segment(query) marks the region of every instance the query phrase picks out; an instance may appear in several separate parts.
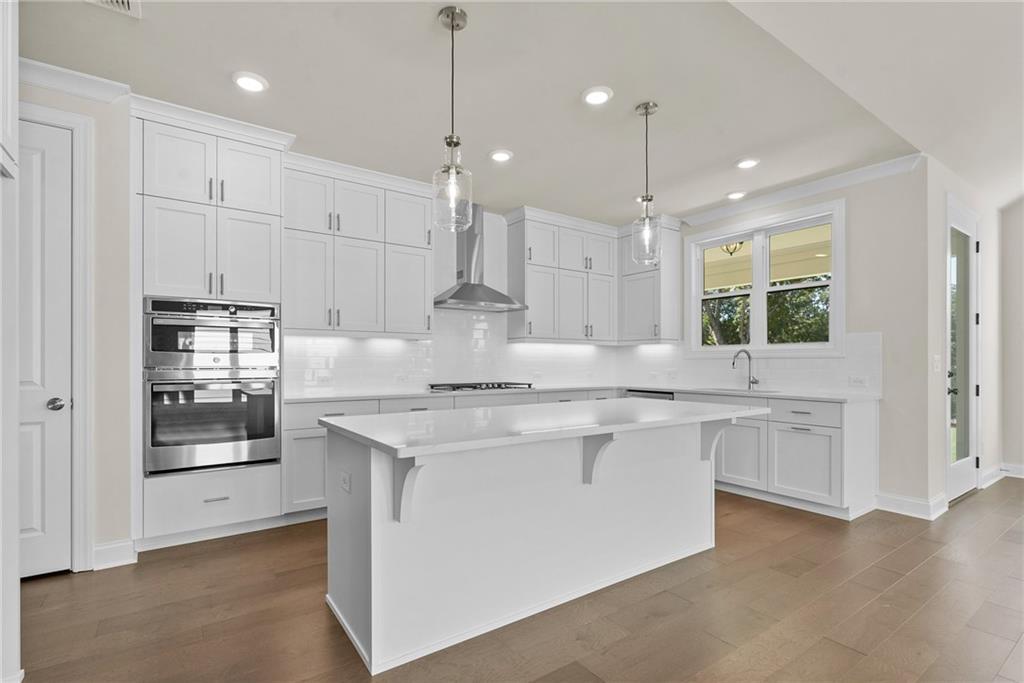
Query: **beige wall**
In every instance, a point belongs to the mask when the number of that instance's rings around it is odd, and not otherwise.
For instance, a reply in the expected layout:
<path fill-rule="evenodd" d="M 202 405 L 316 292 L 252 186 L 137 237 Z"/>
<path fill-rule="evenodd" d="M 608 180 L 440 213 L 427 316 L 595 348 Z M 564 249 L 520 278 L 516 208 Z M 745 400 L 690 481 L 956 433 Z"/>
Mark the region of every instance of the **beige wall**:
<path fill-rule="evenodd" d="M 122 97 L 109 104 L 23 84 L 20 90 L 20 100 L 92 117 L 95 122 L 95 151 L 92 175 L 94 186 L 93 225 L 94 230 L 93 305 L 94 336 L 91 342 L 95 366 L 95 385 L 85 399 L 90 401 L 93 416 L 94 542 L 100 544 L 130 538 L 130 501 L 129 384 L 129 311 L 130 291 L 129 268 L 129 97 Z"/>
<path fill-rule="evenodd" d="M 927 310 L 923 303 L 927 297 L 927 254 L 922 248 L 926 238 L 926 164 L 922 161 L 913 171 L 774 206 L 700 226 L 700 232 L 840 198 L 846 200 L 846 290 L 847 332 L 882 332 L 884 398 L 880 407 L 880 455 L 879 488 L 883 494 L 919 498 L 927 498 L 927 413 L 924 399 L 927 391 Z"/>
<path fill-rule="evenodd" d="M 1017 474 L 1024 474 L 1024 356 L 1024 267 L 1024 196 L 1000 211 L 1000 222 L 1001 285 L 1002 295 L 1001 310 L 1002 368 L 1003 374 L 1002 403 L 1002 458 L 1005 465 Z"/>

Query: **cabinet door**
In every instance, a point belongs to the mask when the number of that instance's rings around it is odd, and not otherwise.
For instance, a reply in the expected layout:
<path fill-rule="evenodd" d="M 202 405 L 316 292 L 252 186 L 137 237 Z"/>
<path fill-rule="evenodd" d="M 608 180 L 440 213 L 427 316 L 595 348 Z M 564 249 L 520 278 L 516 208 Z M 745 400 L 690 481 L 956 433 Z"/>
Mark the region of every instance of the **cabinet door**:
<path fill-rule="evenodd" d="M 621 330 L 621 338 L 626 340 L 654 339 L 659 307 L 658 297 L 659 297 L 657 273 L 652 271 L 628 276 L 622 279 L 621 305 L 619 311 Z"/>
<path fill-rule="evenodd" d="M 214 296 L 215 289 L 217 239 L 216 208 L 161 198 L 143 197 L 144 294 L 196 298 L 209 298 Z"/>
<path fill-rule="evenodd" d="M 280 301 L 280 247 L 281 233 L 279 217 L 226 209 L 219 209 L 217 213 L 217 260 L 218 270 L 217 293 L 219 298 L 238 301 L 275 302 Z"/>
<path fill-rule="evenodd" d="M 143 125 L 143 194 L 208 204 L 215 204 L 215 180 L 217 176 L 217 137 L 171 126 L 145 121 Z"/>
<path fill-rule="evenodd" d="M 433 279 L 431 255 L 430 250 L 394 245 L 386 245 L 386 305 L 385 310 L 386 324 L 385 329 L 390 332 L 425 333 L 430 331 L 433 308 Z"/>
<path fill-rule="evenodd" d="M 334 180 L 323 176 L 286 169 L 283 173 L 283 191 L 282 224 L 285 229 L 294 229 L 325 233 L 334 233 Z"/>
<path fill-rule="evenodd" d="M 298 230 L 284 229 L 282 240 L 282 323 L 284 328 L 321 330 L 332 329 L 334 321 L 334 238 L 329 235 L 317 234 Z"/>
<path fill-rule="evenodd" d="M 558 237 L 559 229 L 555 226 L 528 220 L 525 228 L 526 242 L 527 263 L 532 265 L 554 267 L 558 267 Z"/>
<path fill-rule="evenodd" d="M 565 270 L 558 270 L 557 302 L 557 335 L 559 339 L 587 339 L 587 277 L 586 273 Z"/>
<path fill-rule="evenodd" d="M 281 155 L 279 151 L 255 145 L 218 138 L 218 172 L 219 177 L 218 204 L 225 207 L 277 215 L 281 215 Z"/>
<path fill-rule="evenodd" d="M 372 332 L 385 331 L 385 247 L 383 243 L 344 238 L 335 238 L 335 257 L 334 294 L 335 310 L 334 327 L 338 330 Z"/>
<path fill-rule="evenodd" d="M 826 505 L 842 506 L 842 459 L 841 430 L 835 428 L 802 426 L 769 422 L 768 459 L 768 491 Z"/>
<path fill-rule="evenodd" d="M 526 303 L 529 307 L 526 312 L 527 326 L 527 336 L 536 338 L 553 339 L 557 338 L 558 325 L 557 312 L 558 275 L 559 271 L 553 268 L 533 266 L 526 266 Z"/>
<path fill-rule="evenodd" d="M 282 512 L 286 513 L 310 509 L 326 507 L 326 454 L 327 430 L 323 428 L 313 428 L 284 431 L 283 436 L 281 460 Z"/>
<path fill-rule="evenodd" d="M 558 228 L 558 268 L 582 271 L 587 269 L 587 240 L 589 235 L 582 231 L 566 228 Z"/>
<path fill-rule="evenodd" d="M 614 275 L 617 256 L 617 238 L 588 234 L 587 239 L 586 252 L 588 259 L 588 269 L 592 272 L 607 275 Z"/>
<path fill-rule="evenodd" d="M 589 338 L 596 341 L 613 341 L 616 336 L 616 281 L 613 276 L 601 275 L 592 272 L 588 276 L 587 319 L 589 326 Z"/>
<path fill-rule="evenodd" d="M 432 244 L 431 213 L 431 199 L 397 192 L 386 191 L 385 230 L 386 242 L 421 248 L 430 248 Z"/>
<path fill-rule="evenodd" d="M 340 181 L 335 181 L 334 197 L 336 229 L 342 236 L 385 242 L 385 194 L 383 190 L 373 187 Z"/>
<path fill-rule="evenodd" d="M 759 420 L 738 419 L 735 424 L 728 425 L 724 429 L 715 454 L 715 464 L 716 480 L 759 490 L 767 490 L 767 422 Z"/>
<path fill-rule="evenodd" d="M 19 110 L 19 56 L 18 41 L 19 37 L 18 22 L 19 7 L 17 2 L 0 2 L 0 145 L 14 164 L 18 162 L 19 154 L 18 136 L 19 132 L 18 114 Z M 0 163 L 4 162 L 0 156 Z"/>

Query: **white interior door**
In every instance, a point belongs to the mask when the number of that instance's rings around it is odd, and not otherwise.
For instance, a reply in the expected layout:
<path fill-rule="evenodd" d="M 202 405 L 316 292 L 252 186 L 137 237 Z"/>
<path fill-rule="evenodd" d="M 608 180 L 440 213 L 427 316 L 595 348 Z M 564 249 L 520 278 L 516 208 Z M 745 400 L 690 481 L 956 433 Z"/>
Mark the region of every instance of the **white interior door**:
<path fill-rule="evenodd" d="M 19 238 L 19 380 L 20 532 L 21 576 L 71 569 L 71 226 L 71 131 L 29 122 L 20 123 L 21 163 Z"/>
<path fill-rule="evenodd" d="M 975 248 L 971 234 L 950 225 L 949 233 L 948 268 L 947 384 L 948 452 L 947 500 L 952 500 L 976 488 L 978 484 L 978 472 L 975 447 L 975 371 L 976 327 L 974 318 L 976 290 L 973 279 Z"/>

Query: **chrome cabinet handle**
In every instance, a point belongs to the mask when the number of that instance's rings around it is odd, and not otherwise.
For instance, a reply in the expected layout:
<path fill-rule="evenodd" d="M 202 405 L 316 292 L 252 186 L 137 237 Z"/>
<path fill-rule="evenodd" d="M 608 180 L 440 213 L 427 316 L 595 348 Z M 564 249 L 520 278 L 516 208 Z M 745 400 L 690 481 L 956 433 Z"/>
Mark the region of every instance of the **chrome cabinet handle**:
<path fill-rule="evenodd" d="M 220 182 L 220 201 L 222 204 L 225 200 L 225 181 L 222 179 Z"/>
<path fill-rule="evenodd" d="M 793 414 L 802 415 L 812 415 L 812 411 L 794 410 L 789 411 Z"/>
<path fill-rule="evenodd" d="M 336 231 L 340 232 L 341 229 L 340 212 L 336 212 L 335 215 L 335 219 Z"/>
<path fill-rule="evenodd" d="M 528 324 L 528 335 L 532 335 L 532 321 L 529 321 Z"/>
<path fill-rule="evenodd" d="M 573 400 L 571 399 L 558 399 L 557 403 L 558 402 L 570 402 Z"/>
<path fill-rule="evenodd" d="M 322 416 L 324 417 L 340 416 L 344 416 L 347 414 L 344 412 L 337 412 L 333 413 L 327 413 Z"/>
<path fill-rule="evenodd" d="M 328 326 L 332 326 L 332 308 L 328 306 L 327 311 L 327 322 Z"/>
<path fill-rule="evenodd" d="M 532 246 L 530 247 L 528 247 L 528 261 L 532 261 Z"/>
<path fill-rule="evenodd" d="M 335 321 L 336 319 L 335 325 L 336 327 L 340 327 L 340 308 L 336 308 L 335 311 Z"/>
<path fill-rule="evenodd" d="M 410 408 L 410 412 L 419 412 L 426 411 L 429 409 L 426 407 L 413 407 L 415 408 Z"/>
<path fill-rule="evenodd" d="M 332 231 L 333 229 L 333 212 L 328 211 L 330 212 L 327 212 L 327 223 L 328 231 Z"/>
<path fill-rule="evenodd" d="M 58 397 L 54 397 L 49 399 L 46 403 L 46 409 L 53 411 L 58 411 L 64 408 L 66 404 L 64 400 Z"/>
<path fill-rule="evenodd" d="M 791 426 L 790 428 L 791 430 L 807 432 L 813 431 L 809 427 L 805 427 Z"/>
<path fill-rule="evenodd" d="M 655 322 L 653 328 L 654 332 L 654 336 L 657 337 L 659 334 L 659 324 Z"/>
<path fill-rule="evenodd" d="M 427 323 L 426 328 L 428 331 L 431 330 L 431 326 L 432 320 L 431 321 L 432 316 L 428 314 L 427 317 Z"/>
<path fill-rule="evenodd" d="M 225 287 L 224 283 L 225 277 L 223 273 L 221 273 L 219 277 L 219 289 L 221 296 L 222 294 L 223 296 Z"/>
<path fill-rule="evenodd" d="M 213 293 L 213 273 L 211 272 L 209 273 L 208 274 L 208 293 L 212 295 Z"/>
<path fill-rule="evenodd" d="M 428 230 L 426 236 L 426 242 L 427 246 L 431 246 L 432 244 L 432 230 Z"/>
<path fill-rule="evenodd" d="M 208 180 L 208 197 L 211 202 L 214 198 L 213 193 L 213 184 L 214 180 L 212 176 Z"/>
<path fill-rule="evenodd" d="M 202 501 L 205 503 L 209 503 L 225 501 L 229 500 L 231 496 L 218 496 L 220 497 L 207 498 Z"/>

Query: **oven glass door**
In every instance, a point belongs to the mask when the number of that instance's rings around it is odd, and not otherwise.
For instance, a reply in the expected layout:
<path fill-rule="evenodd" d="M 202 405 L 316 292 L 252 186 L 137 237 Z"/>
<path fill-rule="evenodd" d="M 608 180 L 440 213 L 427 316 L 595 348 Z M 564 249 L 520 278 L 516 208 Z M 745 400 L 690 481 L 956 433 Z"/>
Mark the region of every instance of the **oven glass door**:
<path fill-rule="evenodd" d="M 149 383 L 149 414 L 146 462 L 148 472 L 226 465 L 279 458 L 277 379 L 266 380 L 157 382 Z"/>
<path fill-rule="evenodd" d="M 154 367 L 273 367 L 277 365 L 277 324 L 260 321 L 196 320 L 154 317 L 150 320 L 147 350 L 147 366 Z"/>

